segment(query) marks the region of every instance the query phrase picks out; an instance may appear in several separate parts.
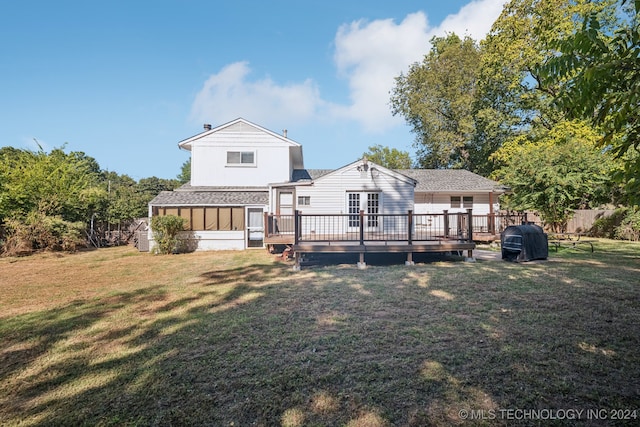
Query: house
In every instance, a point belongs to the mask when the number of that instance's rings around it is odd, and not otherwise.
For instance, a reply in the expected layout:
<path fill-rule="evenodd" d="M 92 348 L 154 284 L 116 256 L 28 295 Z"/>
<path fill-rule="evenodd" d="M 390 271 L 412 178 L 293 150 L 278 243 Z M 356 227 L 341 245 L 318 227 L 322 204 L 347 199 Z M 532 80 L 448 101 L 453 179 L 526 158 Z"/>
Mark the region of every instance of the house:
<path fill-rule="evenodd" d="M 171 192 L 162 192 L 149 203 L 149 216 L 176 214 L 186 220 L 185 238 L 191 239 L 195 250 L 238 250 L 280 243 L 293 245 L 296 226 L 300 228 L 296 234 L 328 242 L 348 239 L 349 233 L 360 233 L 361 240 L 375 232 L 378 239 L 388 238 L 392 230 L 396 240 L 406 240 L 407 230 L 429 227 L 429 241 L 435 236 L 449 237 L 453 228 L 459 235 L 473 224 L 462 215 L 494 215 L 499 209 L 497 196 L 506 190 L 497 183 L 465 170 L 391 170 L 362 158 L 335 170 L 309 170 L 304 167 L 302 146 L 287 137 L 286 130 L 281 135 L 239 117 L 238 119 L 214 128 L 205 124 L 204 131 L 178 143 L 179 148 L 191 151 L 191 182 Z M 459 216 L 458 223 L 442 217 L 443 213 Z"/>

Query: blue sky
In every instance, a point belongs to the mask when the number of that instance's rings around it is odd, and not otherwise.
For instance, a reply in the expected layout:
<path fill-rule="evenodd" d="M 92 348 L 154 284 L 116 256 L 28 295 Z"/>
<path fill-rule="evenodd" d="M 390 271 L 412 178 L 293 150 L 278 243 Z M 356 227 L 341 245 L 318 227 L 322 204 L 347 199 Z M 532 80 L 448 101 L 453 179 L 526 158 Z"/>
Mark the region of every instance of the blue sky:
<path fill-rule="evenodd" d="M 371 145 L 380 144 L 414 153 L 414 136 L 402 118 L 390 115 L 389 96 L 394 78 L 428 53 L 430 37 L 453 32 L 481 39 L 498 16 L 506 0 L 396 0 L 339 1 L 329 0 L 216 1 L 192 0 L 119 1 L 25 0 L 4 2 L 0 16 L 0 145 L 37 150 L 36 139 L 46 151 L 65 145 L 65 151 L 82 151 L 96 159 L 102 168 L 139 179 L 148 177 L 175 178 L 189 153 L 178 149 L 178 142 L 202 131 L 204 122 L 219 126 L 240 116 L 277 133 L 287 128 L 289 138 L 302 144 L 306 168 L 338 168 L 359 158 Z"/>

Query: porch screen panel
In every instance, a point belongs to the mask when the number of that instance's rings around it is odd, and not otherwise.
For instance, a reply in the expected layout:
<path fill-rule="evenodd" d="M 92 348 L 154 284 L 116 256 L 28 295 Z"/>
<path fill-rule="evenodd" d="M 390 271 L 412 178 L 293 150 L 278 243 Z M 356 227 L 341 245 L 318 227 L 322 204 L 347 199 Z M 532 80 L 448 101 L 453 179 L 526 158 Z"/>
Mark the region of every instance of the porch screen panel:
<path fill-rule="evenodd" d="M 205 230 L 218 230 L 218 209 L 216 208 L 205 208 Z"/>
<path fill-rule="evenodd" d="M 180 208 L 180 217 L 184 219 L 185 220 L 184 229 L 187 230 L 191 230 L 191 209 L 189 208 Z"/>
<path fill-rule="evenodd" d="M 192 208 L 192 230 L 198 231 L 205 230 L 205 212 L 204 208 Z"/>
<path fill-rule="evenodd" d="M 244 228 L 244 208 L 232 208 L 232 222 L 231 229 L 234 230 L 243 230 Z"/>
<path fill-rule="evenodd" d="M 232 223 L 231 220 L 231 208 L 218 208 L 219 216 L 219 224 L 218 230 L 227 231 L 231 230 Z"/>
<path fill-rule="evenodd" d="M 165 215 L 170 215 L 179 216 L 179 209 L 177 208 L 165 208 Z"/>

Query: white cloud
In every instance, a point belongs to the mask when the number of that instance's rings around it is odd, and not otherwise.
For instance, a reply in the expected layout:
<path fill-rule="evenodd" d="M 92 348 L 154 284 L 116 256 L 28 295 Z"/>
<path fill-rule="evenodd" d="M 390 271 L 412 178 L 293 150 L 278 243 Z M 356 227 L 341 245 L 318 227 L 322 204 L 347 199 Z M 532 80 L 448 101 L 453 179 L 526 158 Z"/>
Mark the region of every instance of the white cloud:
<path fill-rule="evenodd" d="M 309 79 L 301 83 L 285 85 L 279 85 L 267 77 L 261 80 L 251 81 L 247 78 L 250 73 L 250 69 L 247 62 L 237 62 L 226 66 L 218 73 L 210 76 L 196 96 L 192 108 L 192 119 L 207 122 L 213 121 L 218 123 L 242 117 L 261 123 L 274 121 L 305 120 L 313 116 L 323 103 L 320 98 L 318 90 L 314 82 Z"/>
<path fill-rule="evenodd" d="M 395 125 L 398 121 L 391 116 L 389 104 L 389 93 L 394 84 L 394 78 L 411 63 L 419 59 L 428 47 L 428 26 L 426 14 L 419 12 L 407 16 L 399 25 L 392 20 L 380 20 L 369 22 L 359 21 L 340 27 L 335 39 L 336 52 L 334 57 L 339 73 L 348 80 L 352 104 L 337 109 L 336 113 L 344 115 L 361 123 L 364 128 L 370 131 L 378 131 Z"/>
<path fill-rule="evenodd" d="M 429 40 L 434 36 L 441 36 L 453 32 L 460 35 L 468 35 L 478 40 L 483 38 L 499 15 L 506 0 L 478 0 L 467 4 L 456 14 L 450 15 L 437 27 L 429 27 L 427 17 L 422 11 L 409 15 L 398 25 L 392 20 L 379 20 L 368 23 L 358 21 L 341 27 L 338 31 L 335 42 L 336 50 L 334 58 L 340 74 L 348 80 L 352 104 L 338 108 L 337 112 L 357 121 L 368 131 L 383 131 L 397 124 L 398 120 L 391 115 L 389 104 L 390 93 L 394 85 L 394 78 L 408 69 L 409 65 L 420 60 L 430 49 Z"/>
<path fill-rule="evenodd" d="M 495 21 L 499 16 L 507 0 L 477 0 L 471 2 L 460 9 L 458 13 L 449 16 L 432 32 L 436 35 L 453 32 L 461 36 L 468 35 L 476 40 L 483 39 L 488 32 Z"/>
<path fill-rule="evenodd" d="M 394 85 L 394 78 L 408 69 L 409 65 L 420 60 L 430 49 L 429 41 L 434 35 L 441 36 L 451 32 L 472 37 L 477 40 L 483 38 L 499 15 L 506 0 L 475 0 L 466 5 L 456 14 L 450 15 L 437 27 L 430 27 L 426 13 L 418 12 L 408 15 L 399 24 L 390 19 L 369 22 L 361 20 L 341 26 L 336 33 L 334 61 L 340 76 L 348 82 L 350 105 L 340 105 L 322 100 L 316 83 L 310 78 L 301 83 L 281 85 L 267 77 L 252 81 L 247 77 L 251 71 L 247 62 L 239 62 L 226 65 L 220 72 L 209 77 L 197 95 L 192 107 L 192 118 L 196 120 L 221 122 L 239 117 L 244 117 L 259 123 L 322 120 L 358 123 L 365 130 L 371 132 L 382 132 L 403 123 L 400 117 L 392 117 L 389 103 L 390 93 Z"/>

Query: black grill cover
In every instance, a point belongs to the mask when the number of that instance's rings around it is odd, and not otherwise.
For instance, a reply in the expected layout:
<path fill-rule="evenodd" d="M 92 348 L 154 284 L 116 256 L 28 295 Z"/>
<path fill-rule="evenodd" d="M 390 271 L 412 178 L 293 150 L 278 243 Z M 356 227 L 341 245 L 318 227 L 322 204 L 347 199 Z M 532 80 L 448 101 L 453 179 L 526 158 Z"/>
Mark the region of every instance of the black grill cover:
<path fill-rule="evenodd" d="M 507 227 L 501 234 L 502 259 L 510 261 L 528 261 L 548 258 L 548 241 L 547 236 L 541 227 L 533 225 L 520 225 Z"/>

